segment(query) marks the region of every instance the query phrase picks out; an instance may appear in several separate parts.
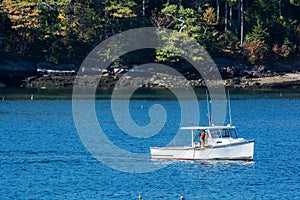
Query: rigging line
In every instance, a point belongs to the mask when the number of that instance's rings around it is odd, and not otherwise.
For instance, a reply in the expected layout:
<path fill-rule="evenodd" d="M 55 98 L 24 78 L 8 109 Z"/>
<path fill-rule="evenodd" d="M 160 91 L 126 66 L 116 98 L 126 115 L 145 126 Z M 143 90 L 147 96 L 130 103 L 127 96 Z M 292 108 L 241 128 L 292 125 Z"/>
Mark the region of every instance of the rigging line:
<path fill-rule="evenodd" d="M 208 91 L 206 90 L 207 104 L 207 113 L 208 111 L 207 115 L 209 123 L 209 126 L 211 126 L 211 119 L 210 106 L 209 102 Z"/>
<path fill-rule="evenodd" d="M 229 89 L 228 92 L 228 103 L 229 115 L 230 121 L 230 125 L 232 125 L 232 120 L 231 109 L 231 105 L 230 100 L 231 102 L 230 96 Z"/>

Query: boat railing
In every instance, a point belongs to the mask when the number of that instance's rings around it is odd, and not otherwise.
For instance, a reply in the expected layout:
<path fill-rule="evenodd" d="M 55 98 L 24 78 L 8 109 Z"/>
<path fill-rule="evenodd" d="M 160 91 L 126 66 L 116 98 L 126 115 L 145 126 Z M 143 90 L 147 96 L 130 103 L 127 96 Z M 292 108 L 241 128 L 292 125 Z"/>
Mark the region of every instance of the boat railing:
<path fill-rule="evenodd" d="M 194 142 L 193 144 L 193 148 L 196 148 L 201 147 L 201 143 L 199 142 Z"/>

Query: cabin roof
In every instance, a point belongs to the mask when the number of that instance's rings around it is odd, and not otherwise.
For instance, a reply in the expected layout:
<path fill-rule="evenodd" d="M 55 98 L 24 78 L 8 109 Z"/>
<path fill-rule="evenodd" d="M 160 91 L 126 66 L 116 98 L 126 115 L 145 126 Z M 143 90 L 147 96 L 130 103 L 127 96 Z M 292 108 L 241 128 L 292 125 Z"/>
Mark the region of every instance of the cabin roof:
<path fill-rule="evenodd" d="M 204 130 L 202 129 L 207 130 L 222 129 L 235 129 L 235 126 L 192 126 L 188 127 L 182 127 L 179 129 L 184 130 Z"/>

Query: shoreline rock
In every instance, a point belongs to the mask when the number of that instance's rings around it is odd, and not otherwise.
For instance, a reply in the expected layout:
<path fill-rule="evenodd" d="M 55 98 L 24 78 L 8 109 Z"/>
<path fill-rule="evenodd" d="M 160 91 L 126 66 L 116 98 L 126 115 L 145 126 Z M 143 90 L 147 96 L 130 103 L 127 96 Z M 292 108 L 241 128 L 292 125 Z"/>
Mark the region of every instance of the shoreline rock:
<path fill-rule="evenodd" d="M 239 64 L 225 59 L 220 59 L 216 61 L 223 80 L 219 83 L 207 81 L 212 86 L 222 83 L 226 88 L 239 89 L 257 89 L 296 88 L 300 88 L 300 62 L 286 63 L 276 63 L 271 66 L 251 66 Z M 95 71 L 87 71 L 85 75 L 78 78 L 80 87 L 85 87 L 89 88 L 93 87 L 104 88 L 125 87 L 136 88 L 140 87 L 147 88 L 185 88 L 189 87 L 198 88 L 205 88 L 206 85 L 200 74 L 193 73 L 188 71 L 184 72 L 182 76 L 172 76 L 167 72 L 141 71 L 119 68 L 113 68 L 109 70 Z M 56 66 L 48 63 L 38 63 L 37 65 L 27 62 L 15 62 L 3 60 L 0 63 L 2 71 L 0 71 L 0 77 L 5 76 L 5 79 L 1 79 L 0 87 L 6 87 L 19 85 L 21 87 L 47 89 L 67 89 L 73 87 L 76 76 L 76 71 L 77 67 L 73 65 L 60 65 Z M 100 76 L 101 78 L 99 83 Z"/>
<path fill-rule="evenodd" d="M 264 77 L 247 79 L 243 79 L 239 85 L 245 88 L 264 89 L 284 88 L 300 88 L 300 73 L 289 73 L 282 75 L 278 75 L 270 77 Z M 239 86 L 234 86 L 237 87 Z"/>
<path fill-rule="evenodd" d="M 95 87 L 104 89 L 117 87 L 120 88 L 185 88 L 189 87 L 196 88 L 205 88 L 206 86 L 204 79 L 187 80 L 181 76 L 170 76 L 167 74 L 152 74 L 152 76 L 146 77 L 130 76 L 125 74 L 121 76 L 102 76 L 100 80 L 100 75 L 93 75 L 77 76 L 77 86 L 84 88 L 93 88 Z M 291 88 L 300 88 L 300 72 L 295 73 L 290 73 L 271 76 L 257 77 L 250 78 L 244 77 L 237 77 L 221 80 L 223 82 L 208 81 L 213 88 L 214 85 L 223 84 L 226 88 L 239 89 L 268 89 Z M 24 82 L 23 87 L 30 88 L 53 89 L 64 89 L 73 88 L 76 75 L 63 75 L 59 76 L 55 75 L 46 75 L 38 77 L 29 77 Z"/>

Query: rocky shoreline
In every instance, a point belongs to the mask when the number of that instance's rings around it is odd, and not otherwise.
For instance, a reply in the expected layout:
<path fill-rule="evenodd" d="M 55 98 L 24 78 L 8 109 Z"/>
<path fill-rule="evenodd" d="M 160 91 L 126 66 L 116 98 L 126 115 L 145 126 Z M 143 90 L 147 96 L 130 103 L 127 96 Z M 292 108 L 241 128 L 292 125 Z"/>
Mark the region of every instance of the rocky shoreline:
<path fill-rule="evenodd" d="M 80 76 L 76 78 L 79 82 L 78 86 L 84 88 L 91 88 L 97 86 L 99 88 L 112 88 L 116 87 L 123 88 L 136 88 L 140 87 L 147 88 L 185 88 L 190 86 L 194 88 L 205 88 L 206 86 L 205 81 L 201 79 L 193 80 L 188 80 L 181 78 L 183 77 L 170 76 L 166 74 L 156 74 L 146 79 L 142 77 L 133 77 L 124 75 L 121 79 L 115 76 L 103 77 L 102 75 L 100 82 L 98 83 L 99 76 L 96 75 L 92 76 Z M 288 88 L 300 88 L 300 72 L 295 73 L 289 73 L 265 77 L 257 77 L 253 78 L 237 77 L 225 79 L 221 82 L 226 88 L 243 89 L 265 89 Z M 76 77 L 75 75 L 45 75 L 43 76 L 27 78 L 23 83 L 22 87 L 30 88 L 53 89 L 72 88 Z M 214 86 L 214 83 L 210 84 Z"/>
<path fill-rule="evenodd" d="M 288 63 L 278 63 L 272 66 L 251 66 L 232 64 L 223 59 L 216 62 L 223 80 L 216 82 L 208 80 L 204 81 L 199 75 L 189 72 L 183 73 L 183 76 L 170 75 L 169 73 L 148 71 L 143 72 L 139 71 L 126 71 L 122 69 L 115 69 L 98 72 L 88 73 L 78 77 L 74 66 L 67 65 L 59 66 L 55 66 L 45 63 L 41 63 L 35 66 L 31 63 L 26 63 L 26 69 L 31 69 L 28 71 L 17 66 L 25 63 L 8 63 L 16 69 L 12 74 L 8 69 L 0 71 L 0 87 L 7 87 L 11 85 L 11 81 L 18 86 L 28 88 L 51 89 L 58 89 L 73 88 L 75 79 L 77 80 L 77 86 L 89 88 L 93 87 L 104 88 L 112 88 L 117 87 L 122 88 L 136 88 L 140 87 L 149 88 L 184 88 L 188 87 L 199 88 L 205 88 L 207 83 L 211 86 L 219 84 L 223 84 L 226 88 L 261 89 L 294 88 L 300 88 L 300 62 Z M 16 76 L 18 80 L 13 80 Z"/>

